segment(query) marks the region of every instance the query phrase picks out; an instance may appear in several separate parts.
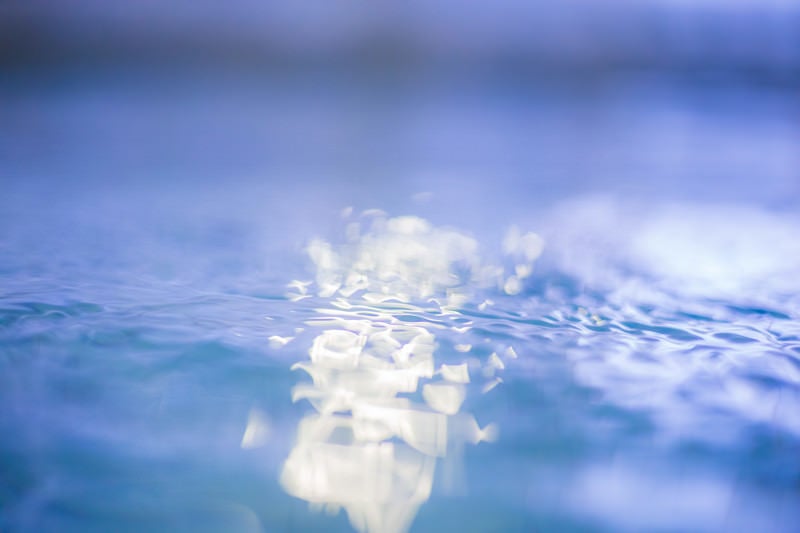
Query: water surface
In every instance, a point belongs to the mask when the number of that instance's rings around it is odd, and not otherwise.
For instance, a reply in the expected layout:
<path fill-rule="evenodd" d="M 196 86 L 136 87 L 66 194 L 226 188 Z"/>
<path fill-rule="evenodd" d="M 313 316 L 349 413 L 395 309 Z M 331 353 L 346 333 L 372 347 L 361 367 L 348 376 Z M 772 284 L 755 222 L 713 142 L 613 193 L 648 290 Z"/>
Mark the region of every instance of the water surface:
<path fill-rule="evenodd" d="M 4 194 L 0 206 L 0 524 L 2 530 L 116 530 L 349 531 L 353 529 L 431 531 L 796 531 L 800 522 L 800 245 L 797 207 L 797 98 L 765 90 L 630 83 L 594 95 L 503 84 L 426 82 L 392 93 L 333 83 L 323 95 L 298 81 L 162 83 L 100 78 L 54 88 L 34 80 L 2 87 L 12 106 L 5 117 L 25 128 L 2 138 Z"/>

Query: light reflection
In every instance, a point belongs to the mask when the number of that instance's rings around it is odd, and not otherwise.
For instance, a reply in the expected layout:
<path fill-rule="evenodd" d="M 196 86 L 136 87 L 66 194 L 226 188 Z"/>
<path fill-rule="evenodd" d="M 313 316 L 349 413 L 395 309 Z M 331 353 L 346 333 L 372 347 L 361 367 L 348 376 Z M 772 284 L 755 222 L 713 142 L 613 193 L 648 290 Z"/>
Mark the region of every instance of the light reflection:
<path fill-rule="evenodd" d="M 315 292 L 327 301 L 306 324 L 323 330 L 314 338 L 306 361 L 296 363 L 292 368 L 304 371 L 312 381 L 298 384 L 292 391 L 292 401 L 307 400 L 316 410 L 302 419 L 298 428 L 296 442 L 284 465 L 279 481 L 288 493 L 309 502 L 313 508 L 335 513 L 344 508 L 353 527 L 359 531 L 382 532 L 406 531 L 420 507 L 431 495 L 437 461 L 447 461 L 447 472 L 453 472 L 464 444 L 495 440 L 498 431 L 492 423 L 482 428 L 471 413 L 462 412 L 471 382 L 470 366 L 481 366 L 477 358 L 465 359 L 474 346 L 468 342 L 457 342 L 448 354 L 450 364 L 436 364 L 437 341 L 434 332 L 446 331 L 456 337 L 468 335 L 472 324 L 458 313 L 458 306 L 469 300 L 475 288 L 507 285 L 503 267 L 483 266 L 479 260 L 475 240 L 454 230 L 437 228 L 417 217 L 387 218 L 381 211 L 368 211 L 346 226 L 348 243 L 338 248 L 322 240 L 311 241 L 308 252 L 316 267 Z M 543 244 L 537 236 L 512 230 L 503 245 L 514 260 L 517 281 L 530 273 Z M 493 378 L 482 385 L 484 392 L 502 381 L 494 374 L 505 366 L 494 353 L 477 375 Z M 311 296 L 309 283 L 291 282 L 289 299 Z M 285 344 L 282 337 L 274 339 L 274 346 Z M 343 217 L 352 217 L 352 210 L 344 210 Z M 506 357 L 516 356 L 511 348 Z"/>
<path fill-rule="evenodd" d="M 253 448 L 264 445 L 270 436 L 271 428 L 269 421 L 265 413 L 255 409 L 252 409 L 249 414 L 246 428 L 241 441 L 241 447 L 244 449 Z"/>
<path fill-rule="evenodd" d="M 739 445 L 747 428 L 766 425 L 794 436 L 800 435 L 800 418 L 791 413 L 800 412 L 798 398 L 787 391 L 796 388 L 800 380 L 791 343 L 798 337 L 793 313 L 800 293 L 800 219 L 796 214 L 762 210 L 753 206 L 682 204 L 648 206 L 646 212 L 609 198 L 589 197 L 559 205 L 549 226 L 550 253 L 558 272 L 570 274 L 586 289 L 574 317 L 556 311 L 550 315 L 562 331 L 574 327 L 580 335 L 567 353 L 576 382 L 602 392 L 605 401 L 635 412 L 647 412 L 666 441 L 693 439 L 705 443 Z M 720 419 L 713 432 L 708 430 L 710 419 Z M 603 295 L 598 301 L 588 295 L 594 292 Z"/>

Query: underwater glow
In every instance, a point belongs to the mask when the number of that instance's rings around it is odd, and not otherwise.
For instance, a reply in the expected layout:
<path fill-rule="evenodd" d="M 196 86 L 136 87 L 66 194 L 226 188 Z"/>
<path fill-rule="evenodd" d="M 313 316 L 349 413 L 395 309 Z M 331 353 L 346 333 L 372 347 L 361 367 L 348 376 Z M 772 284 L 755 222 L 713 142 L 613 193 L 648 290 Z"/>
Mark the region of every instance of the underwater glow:
<path fill-rule="evenodd" d="M 471 380 L 470 368 L 480 376 L 479 385 L 485 393 L 500 381 L 493 374 L 505 368 L 495 351 L 483 360 L 470 356 L 471 343 L 451 344 L 448 363 L 437 363 L 446 348 L 438 345 L 435 332 L 444 328 L 462 336 L 468 335 L 471 322 L 460 315 L 458 308 L 478 287 L 504 283 L 503 267 L 482 265 L 476 240 L 454 230 L 437 228 L 418 217 L 387 218 L 383 213 L 374 211 L 347 226 L 347 243 L 336 247 L 322 240 L 313 240 L 307 251 L 317 270 L 313 289 L 330 307 L 316 309 L 319 316 L 306 322 L 308 326 L 326 328 L 315 337 L 309 352 L 310 360 L 292 366 L 306 372 L 313 382 L 297 384 L 292 393 L 292 401 L 308 400 L 316 410 L 300 421 L 296 442 L 281 472 L 281 484 L 288 493 L 334 513 L 343 507 L 356 530 L 374 532 L 406 531 L 419 508 L 430 497 L 437 461 L 457 461 L 464 444 L 493 440 L 498 435 L 495 424 L 479 425 L 473 415 L 461 411 Z M 511 228 L 504 250 L 515 258 L 515 272 L 529 273 L 544 244 L 538 236 Z M 295 280 L 289 284 L 291 301 L 307 293 L 310 285 Z M 243 442 L 252 430 L 249 424 Z"/>
<path fill-rule="evenodd" d="M 485 261 L 476 240 L 453 229 L 438 228 L 417 217 L 390 218 L 376 209 L 357 216 L 346 210 L 346 240 L 339 245 L 315 238 L 307 249 L 315 268 L 315 282 L 289 282 L 287 300 L 313 299 L 313 315 L 304 324 L 319 332 L 311 343 L 308 360 L 292 365 L 312 379 L 294 386 L 292 401 L 308 401 L 316 410 L 300 421 L 295 442 L 279 477 L 288 493 L 332 514 L 344 508 L 354 529 L 373 532 L 406 531 L 433 490 L 437 465 L 442 462 L 449 472 L 460 469 L 464 445 L 498 439 L 497 422 L 479 424 L 463 405 L 503 384 L 507 364 L 527 374 L 543 364 L 530 355 L 521 360 L 514 347 L 474 334 L 498 327 L 489 309 L 502 314 L 510 299 L 498 304 L 487 297 L 512 299 L 521 292 L 545 246 L 542 237 L 510 227 L 503 242 L 501 262 Z M 637 226 L 626 224 L 629 212 L 601 198 L 588 198 L 555 207 L 545 229 L 554 241 L 549 265 L 578 276 L 590 288 L 607 292 L 607 303 L 598 306 L 585 296 L 573 314 L 540 311 L 559 299 L 557 293 L 506 319 L 539 328 L 536 335 L 558 345 L 572 333 L 579 335 L 577 344 L 561 355 L 571 362 L 575 381 L 604 393 L 604 402 L 635 411 L 649 411 L 662 427 L 660 447 L 690 435 L 702 441 L 731 445 L 741 435 L 726 423 L 708 432 L 709 410 L 719 410 L 797 434 L 797 396 L 770 390 L 745 377 L 749 372 L 800 383 L 800 372 L 782 356 L 745 350 L 756 329 L 699 322 L 679 330 L 661 325 L 635 308 L 639 305 L 681 305 L 685 295 L 704 291 L 705 307 L 695 297 L 692 312 L 720 315 L 717 299 L 731 298 L 730 288 L 755 280 L 749 267 L 724 269 L 731 256 L 757 246 L 753 262 L 763 269 L 786 263 L 783 253 L 797 244 L 791 238 L 798 226 L 794 218 L 767 221 L 773 231 L 769 248 L 720 222 L 733 213 L 754 223 L 764 214 L 715 208 L 654 211 Z M 728 482 L 700 472 L 680 479 L 639 466 L 634 455 L 614 465 L 589 467 L 571 482 L 573 491 L 563 499 L 564 508 L 627 528 L 640 528 L 656 523 L 668 528 L 695 527 L 712 530 L 724 521 L 733 494 Z M 669 237 L 699 251 L 679 256 L 719 266 L 710 270 L 684 269 L 681 260 L 660 256 Z M 788 275 L 760 288 L 763 303 L 789 297 L 788 288 L 795 280 Z M 687 233 L 682 225 L 698 224 L 729 235 L 721 247 Z M 623 331 L 628 340 L 603 351 L 592 350 L 593 339 Z M 741 355 L 718 356 L 724 345 L 714 341 L 741 343 Z M 609 237 L 618 241 L 613 261 L 604 253 Z M 273 335 L 270 345 L 277 350 L 290 341 Z M 650 504 L 640 496 L 648 492 L 660 495 Z M 634 263 L 641 277 L 622 272 Z M 631 501 L 637 501 L 637 510 L 621 511 Z M 678 358 L 689 348 L 692 361 Z M 665 502 L 681 513 L 664 512 Z M 565 253 L 582 254 L 580 262 Z M 520 283 L 509 291 L 509 279 Z"/>

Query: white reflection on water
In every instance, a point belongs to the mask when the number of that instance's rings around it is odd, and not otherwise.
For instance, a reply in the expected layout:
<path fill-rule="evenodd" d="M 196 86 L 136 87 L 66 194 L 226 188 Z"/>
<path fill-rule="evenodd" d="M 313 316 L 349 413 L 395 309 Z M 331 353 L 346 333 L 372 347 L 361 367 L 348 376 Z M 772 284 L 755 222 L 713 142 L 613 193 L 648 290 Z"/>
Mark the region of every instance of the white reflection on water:
<path fill-rule="evenodd" d="M 700 298 L 739 300 L 746 295 L 751 301 L 770 300 L 800 292 L 800 218 L 794 213 L 777 213 L 742 205 L 684 204 L 629 206 L 612 197 L 583 197 L 558 205 L 549 224 L 549 254 L 555 258 L 558 269 L 595 288 L 613 289 L 611 298 L 630 300 L 657 299 L 666 295 L 679 295 L 690 301 Z M 647 287 L 637 282 L 645 277 Z"/>
<path fill-rule="evenodd" d="M 612 198 L 590 197 L 564 203 L 556 209 L 548 236 L 549 252 L 559 272 L 570 274 L 589 290 L 603 292 L 603 298 L 592 311 L 578 310 L 585 347 L 568 351 L 576 381 L 602 391 L 606 399 L 628 409 L 650 412 L 663 430 L 683 439 L 690 434 L 698 440 L 735 443 L 743 438 L 728 425 L 708 432 L 708 413 L 729 412 L 736 420 L 768 424 L 797 436 L 800 430 L 800 396 L 796 392 L 800 377 L 796 362 L 797 310 L 800 306 L 800 218 L 794 213 L 769 212 L 755 207 L 724 205 L 680 205 L 648 206 L 646 211 L 622 204 Z M 613 332 L 613 341 L 597 351 L 588 341 L 594 333 Z"/>
<path fill-rule="evenodd" d="M 532 272 L 532 264 L 542 250 L 541 238 L 512 228 L 503 247 L 513 261 L 512 274 L 506 277 L 504 268 L 481 264 L 475 240 L 454 230 L 437 228 L 417 217 L 388 218 L 374 210 L 347 224 L 347 244 L 337 247 L 319 239 L 311 242 L 308 252 L 317 269 L 314 288 L 303 282 L 291 282 L 289 299 L 298 300 L 313 290 L 328 303 L 306 324 L 324 329 L 313 339 L 309 360 L 293 365 L 309 374 L 312 383 L 299 383 L 293 390 L 293 401 L 308 400 L 316 411 L 300 421 L 295 445 L 285 463 L 280 480 L 286 491 L 334 514 L 344 507 L 353 526 L 360 531 L 381 532 L 406 531 L 420 507 L 431 495 L 437 461 L 446 460 L 452 469 L 465 444 L 494 439 L 497 430 L 492 424 L 482 428 L 471 414 L 461 411 L 467 396 L 471 366 L 489 380 L 482 387 L 488 389 L 500 382 L 494 374 L 505 367 L 500 357 L 493 353 L 484 369 L 476 358 L 468 359 L 473 346 L 465 341 L 454 345 L 448 364 L 436 364 L 436 330 L 448 330 L 457 335 L 467 334 L 472 324 L 458 313 L 458 306 L 472 297 L 469 291 L 492 284 L 509 292 Z M 284 344 L 284 338 L 275 338 L 274 346 Z"/>

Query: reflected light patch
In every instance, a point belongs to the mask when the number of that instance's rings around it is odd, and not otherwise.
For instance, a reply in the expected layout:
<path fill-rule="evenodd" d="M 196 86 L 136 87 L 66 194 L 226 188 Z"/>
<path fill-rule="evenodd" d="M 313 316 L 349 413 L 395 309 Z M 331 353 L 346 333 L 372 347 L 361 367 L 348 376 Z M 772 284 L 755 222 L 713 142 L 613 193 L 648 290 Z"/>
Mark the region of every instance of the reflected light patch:
<path fill-rule="evenodd" d="M 269 346 L 273 349 L 277 349 L 281 348 L 290 342 L 295 338 L 293 337 L 282 337 L 277 335 L 273 335 L 268 338 Z"/>
<path fill-rule="evenodd" d="M 467 363 L 463 363 L 458 365 L 452 365 L 442 364 L 440 368 L 440 373 L 445 380 L 458 383 L 470 383 L 469 371 Z"/>
<path fill-rule="evenodd" d="M 475 239 L 451 229 L 437 228 L 421 218 L 410 216 L 387 218 L 384 213 L 373 209 L 355 218 L 350 210 L 342 214 L 349 220 L 344 244 L 336 246 L 316 238 L 306 249 L 316 269 L 315 283 L 291 282 L 291 298 L 307 297 L 313 292 L 328 302 L 304 323 L 321 330 L 312 342 L 308 360 L 297 363 L 291 368 L 304 371 L 312 380 L 294 386 L 292 401 L 308 400 L 315 410 L 300 421 L 296 441 L 281 471 L 280 482 L 287 493 L 307 501 L 313 509 L 335 514 L 344 509 L 355 530 L 371 532 L 400 532 L 408 530 L 419 508 L 430 497 L 437 463 L 445 460 L 452 471 L 463 444 L 496 440 L 498 428 L 491 424 L 482 429 L 472 414 L 461 412 L 470 382 L 468 361 L 436 365 L 436 332 L 444 330 L 455 336 L 467 336 L 473 326 L 458 310 L 469 302 L 475 287 L 500 287 L 505 269 L 481 263 Z M 512 229 L 503 245 L 513 258 L 515 278 L 521 291 L 521 278 L 528 276 L 544 242 L 539 237 Z M 472 351 L 472 343 L 457 342 L 447 361 Z M 254 419 L 245 433 L 243 444 L 257 440 L 258 420 Z M 506 367 L 495 353 L 488 363 L 496 372 Z M 292 338 L 272 337 L 269 343 L 282 346 Z M 483 387 L 484 392 L 502 382 L 496 377 Z M 412 399 L 420 389 L 424 403 Z M 505 355 L 516 357 L 511 347 Z"/>
<path fill-rule="evenodd" d="M 246 449 L 259 447 L 264 445 L 270 437 L 271 430 L 269 421 L 265 413 L 255 409 L 252 409 L 249 414 L 246 428 L 240 444 L 241 448 Z"/>
<path fill-rule="evenodd" d="M 458 412 L 465 398 L 465 389 L 461 386 L 454 384 L 426 384 L 423 388 L 423 397 L 427 404 L 434 410 L 450 415 L 452 415 Z"/>

